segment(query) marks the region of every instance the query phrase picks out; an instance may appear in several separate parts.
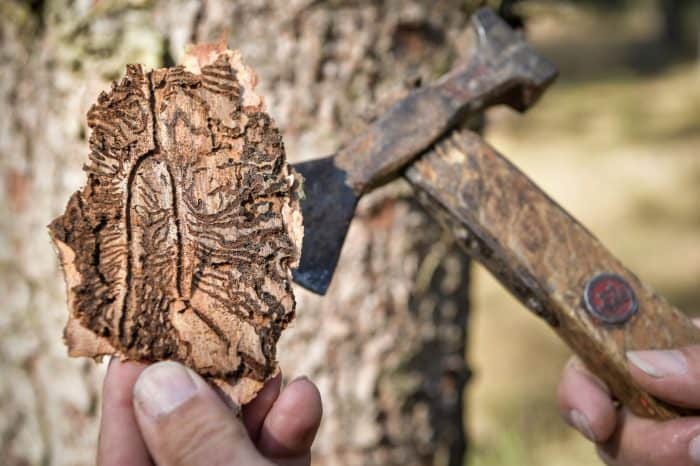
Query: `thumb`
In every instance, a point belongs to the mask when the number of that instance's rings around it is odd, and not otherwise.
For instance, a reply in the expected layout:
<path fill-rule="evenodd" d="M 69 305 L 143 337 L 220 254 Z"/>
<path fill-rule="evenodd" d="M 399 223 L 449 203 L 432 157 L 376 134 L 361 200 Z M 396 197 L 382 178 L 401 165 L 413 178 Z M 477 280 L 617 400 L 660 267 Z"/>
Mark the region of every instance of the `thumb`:
<path fill-rule="evenodd" d="M 140 429 L 147 447 L 155 463 L 160 466 L 240 465 L 265 466 L 269 464 L 256 450 L 242 424 L 208 384 L 198 374 L 176 362 L 166 361 L 154 364 L 145 369 L 139 377 L 134 387 L 134 408 Z"/>

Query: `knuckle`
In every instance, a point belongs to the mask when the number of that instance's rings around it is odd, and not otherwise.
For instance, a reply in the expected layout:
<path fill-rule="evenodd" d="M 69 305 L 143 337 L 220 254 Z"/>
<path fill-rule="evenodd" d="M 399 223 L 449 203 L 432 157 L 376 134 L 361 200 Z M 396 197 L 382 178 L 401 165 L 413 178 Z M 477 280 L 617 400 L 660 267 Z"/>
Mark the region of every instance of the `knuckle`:
<path fill-rule="evenodd" d="M 238 449 L 234 447 L 245 441 L 243 430 L 236 428 L 235 419 L 228 413 L 214 410 L 210 407 L 203 406 L 195 398 L 168 416 L 158 421 L 157 429 L 158 433 L 157 447 L 160 453 L 167 457 L 169 465 L 208 465 L 219 464 L 222 460 L 230 461 Z"/>

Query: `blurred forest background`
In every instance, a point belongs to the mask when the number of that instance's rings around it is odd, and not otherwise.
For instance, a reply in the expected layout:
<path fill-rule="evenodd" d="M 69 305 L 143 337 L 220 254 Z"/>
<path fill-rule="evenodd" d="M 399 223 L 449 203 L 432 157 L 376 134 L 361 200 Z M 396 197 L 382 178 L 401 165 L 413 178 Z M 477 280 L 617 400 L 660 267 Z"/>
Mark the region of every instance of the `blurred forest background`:
<path fill-rule="evenodd" d="M 328 154 L 372 118 L 374 109 L 407 90 L 417 75 L 430 82 L 466 52 L 461 45 L 470 12 L 481 2 L 499 7 L 514 24 L 524 20 L 527 39 L 560 67 L 561 77 L 525 117 L 497 108 L 487 114 L 486 138 L 585 224 L 636 273 L 684 311 L 700 315 L 700 4 L 694 0 L 502 1 L 305 1 L 8 0 L 0 2 L 0 369 L 0 465 L 80 465 L 93 463 L 102 366 L 66 358 L 60 335 L 66 315 L 63 286 L 44 226 L 63 209 L 69 194 L 84 182 L 80 167 L 87 155 L 85 112 L 101 89 L 122 76 L 125 63 L 139 62 L 150 68 L 174 64 L 189 41 L 214 39 L 223 31 L 260 75 L 260 88 L 283 132 L 291 161 Z M 297 321 L 283 337 L 279 357 L 288 377 L 305 373 L 320 384 L 327 414 L 315 449 L 319 464 L 372 464 L 506 466 L 584 466 L 600 464 L 591 445 L 561 422 L 553 400 L 557 377 L 570 352 L 545 325 L 516 302 L 480 267 L 469 263 L 412 200 L 400 181 L 365 200 L 349 236 L 336 281 L 324 301 L 300 291 Z"/>

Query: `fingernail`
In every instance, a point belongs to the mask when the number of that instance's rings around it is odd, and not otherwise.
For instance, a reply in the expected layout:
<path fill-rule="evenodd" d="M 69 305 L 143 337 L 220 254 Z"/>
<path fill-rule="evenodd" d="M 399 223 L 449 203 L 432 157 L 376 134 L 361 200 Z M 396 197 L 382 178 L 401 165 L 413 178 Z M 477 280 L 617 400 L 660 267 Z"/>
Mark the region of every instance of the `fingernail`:
<path fill-rule="evenodd" d="M 690 457 L 694 464 L 700 465 L 700 436 L 696 436 L 696 437 L 692 439 L 689 443 L 688 452 Z"/>
<path fill-rule="evenodd" d="M 629 361 L 650 376 L 657 378 L 668 376 L 681 375 L 686 373 L 688 369 L 686 359 L 680 351 L 676 350 L 647 350 L 643 351 L 633 351 L 627 352 L 627 357 Z"/>
<path fill-rule="evenodd" d="M 581 433 L 587 438 L 591 441 L 596 442 L 595 436 L 590 426 L 590 424 L 586 416 L 577 410 L 571 410 L 569 413 L 569 419 L 572 425 Z"/>
<path fill-rule="evenodd" d="M 293 383 L 304 380 L 306 381 L 310 381 L 308 377 L 306 375 L 302 375 L 296 377 L 289 382 L 290 386 Z"/>
<path fill-rule="evenodd" d="M 140 375 L 134 387 L 134 400 L 147 415 L 154 418 L 170 413 L 195 395 L 197 391 L 197 387 L 184 366 L 174 362 L 164 361 L 150 366 Z"/>

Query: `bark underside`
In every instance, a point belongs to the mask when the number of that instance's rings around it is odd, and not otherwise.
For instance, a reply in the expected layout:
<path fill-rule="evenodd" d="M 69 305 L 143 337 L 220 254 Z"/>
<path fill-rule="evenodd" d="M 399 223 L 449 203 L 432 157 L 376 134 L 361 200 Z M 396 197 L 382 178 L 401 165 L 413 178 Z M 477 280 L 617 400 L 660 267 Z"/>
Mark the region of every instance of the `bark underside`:
<path fill-rule="evenodd" d="M 281 136 L 266 112 L 261 98 L 254 93 L 255 74 L 241 62 L 239 53 L 206 44 L 192 48 L 184 60 L 192 69 L 179 66 L 144 72 L 140 65 L 128 65 L 126 76 L 107 93 L 102 94 L 86 115 L 91 132 L 86 186 L 72 195 L 64 213 L 48 226 L 58 251 L 66 281 L 70 316 L 64 335 L 71 355 L 98 358 L 108 354 L 146 363 L 168 359 L 179 360 L 203 375 L 220 379 L 219 386 L 235 385 L 228 390 L 237 406 L 249 400 L 265 380 L 276 372 L 276 342 L 294 314 L 294 305 L 289 268 L 297 263 L 301 230 L 295 178 L 286 164 Z"/>

